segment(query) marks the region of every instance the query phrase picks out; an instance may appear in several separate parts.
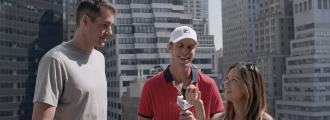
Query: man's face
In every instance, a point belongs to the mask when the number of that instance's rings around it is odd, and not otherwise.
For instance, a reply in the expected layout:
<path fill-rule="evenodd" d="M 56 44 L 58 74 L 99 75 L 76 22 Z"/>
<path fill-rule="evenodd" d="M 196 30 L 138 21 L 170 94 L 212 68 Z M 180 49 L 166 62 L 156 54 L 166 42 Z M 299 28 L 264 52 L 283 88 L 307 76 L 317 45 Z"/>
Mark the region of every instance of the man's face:
<path fill-rule="evenodd" d="M 106 39 L 108 36 L 112 35 L 111 25 L 114 23 L 114 14 L 109 11 L 109 10 L 104 7 L 101 7 L 100 13 L 102 14 L 94 20 L 94 22 L 91 21 L 89 17 L 89 22 L 87 32 L 88 35 L 86 35 L 88 41 L 91 45 L 99 47 L 103 47 L 105 45 Z"/>
<path fill-rule="evenodd" d="M 189 38 L 186 38 L 170 45 L 170 42 L 167 46 L 169 51 L 172 55 L 171 62 L 172 65 L 177 65 L 181 66 L 182 65 L 186 66 L 190 66 L 192 59 L 193 61 L 194 55 L 197 49 L 197 45 L 195 41 Z"/>

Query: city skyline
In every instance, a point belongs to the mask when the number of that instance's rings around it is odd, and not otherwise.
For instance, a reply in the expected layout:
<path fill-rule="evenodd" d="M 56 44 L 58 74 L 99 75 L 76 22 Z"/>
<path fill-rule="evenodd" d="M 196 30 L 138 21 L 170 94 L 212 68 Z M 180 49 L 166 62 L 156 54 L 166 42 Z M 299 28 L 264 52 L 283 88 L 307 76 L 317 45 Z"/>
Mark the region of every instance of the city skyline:
<path fill-rule="evenodd" d="M 310 15 L 303 12 L 317 10 L 317 15 L 323 14 L 330 15 L 330 0 L 316 0 L 310 3 L 306 0 L 299 2 L 276 0 L 259 0 L 255 3 L 250 0 L 236 0 L 241 11 L 229 6 L 237 4 L 229 1 L 224 11 L 221 6 L 225 0 L 208 0 L 208 26 L 206 31 L 207 35 L 202 35 L 202 21 L 184 13 L 184 1 L 203 1 L 201 0 L 181 0 L 170 0 L 175 3 L 149 3 L 153 0 L 135 0 L 136 3 L 125 3 L 131 0 L 109 0 L 121 2 L 114 5 L 118 8 L 118 13 L 115 17 L 115 23 L 112 28 L 114 35 L 108 38 L 104 47 L 96 49 L 104 53 L 108 86 L 108 119 L 118 119 L 123 118 L 121 110 L 130 108 L 121 104 L 123 95 L 128 93 L 127 88 L 132 81 L 136 81 L 139 69 L 143 69 L 141 76 L 146 75 L 150 77 L 157 69 L 165 67 L 169 64 L 171 59 L 166 47 L 171 31 L 178 26 L 185 25 L 193 28 L 199 33 L 198 38 L 200 43 L 193 62 L 205 73 L 214 79 L 218 85 L 221 92 L 221 82 L 231 62 L 236 61 L 253 61 L 262 72 L 265 81 L 269 105 L 271 105 L 270 113 L 275 117 L 298 119 L 302 118 L 311 119 L 316 116 L 302 117 L 303 112 L 291 113 L 287 110 L 296 110 L 305 109 L 310 112 L 330 109 L 326 107 L 292 106 L 290 100 L 308 100 L 330 101 L 330 95 L 323 91 L 330 91 L 330 77 L 325 74 L 330 74 L 330 49 L 326 49 L 330 44 L 330 23 L 320 22 L 315 18 L 307 17 L 316 21 L 306 21 L 302 22 L 304 17 Z M 24 2 L 15 2 L 18 0 L 11 0 L 6 1 L 0 0 L 0 34 L 6 37 L 0 37 L 0 71 L 0 120 L 18 117 L 23 118 L 28 118 L 33 111 L 29 111 L 32 107 L 31 91 L 34 91 L 33 84 L 37 65 L 43 54 L 56 45 L 72 38 L 76 30 L 75 19 L 75 12 L 78 0 L 67 0 L 65 4 L 59 0 L 55 3 L 41 1 L 54 9 L 46 10 L 43 5 Z M 25 19 L 23 13 L 17 14 L 9 13 L 16 5 L 27 11 L 31 18 Z M 326 97 L 300 97 L 307 94 L 322 94 Z M 315 74 L 303 79 L 298 78 L 302 73 Z M 231 33 L 240 34 L 245 32 L 252 36 L 243 36 L 237 37 Z M 303 81 L 312 87 L 301 87 L 298 81 Z M 305 36 L 319 36 L 313 40 L 307 41 Z M 245 13 L 244 7 L 249 8 L 251 14 L 239 16 Z M 314 78 L 318 82 L 326 83 L 312 86 Z M 309 47 L 319 47 L 322 43 L 321 49 L 309 50 Z M 223 63 L 215 63 L 218 55 Z M 45 38 L 51 38 L 52 43 L 44 42 Z M 323 54 L 311 57 L 305 54 Z M 234 24 L 233 21 L 241 21 L 242 24 Z M 231 19 L 223 24 L 222 19 Z M 313 3 L 313 7 L 307 9 L 311 3 Z M 298 19 L 294 18 L 294 14 L 298 14 Z M 326 115 L 322 120 L 330 119 Z M 228 15 L 223 18 L 223 11 Z M 317 29 L 311 32 L 310 27 Z M 321 72 L 321 77 L 315 77 Z M 318 104 L 317 101 L 308 104 Z M 218 64 L 223 68 L 216 68 Z M 292 95 L 296 91 L 299 95 Z M 8 105 L 19 106 L 15 108 Z M 324 17 L 325 21 L 329 18 L 330 17 Z M 17 24 L 7 24 L 12 22 Z M 216 49 L 220 51 L 215 53 Z M 13 29 L 9 28 L 14 25 Z M 25 49 L 25 52 L 20 49 Z"/>

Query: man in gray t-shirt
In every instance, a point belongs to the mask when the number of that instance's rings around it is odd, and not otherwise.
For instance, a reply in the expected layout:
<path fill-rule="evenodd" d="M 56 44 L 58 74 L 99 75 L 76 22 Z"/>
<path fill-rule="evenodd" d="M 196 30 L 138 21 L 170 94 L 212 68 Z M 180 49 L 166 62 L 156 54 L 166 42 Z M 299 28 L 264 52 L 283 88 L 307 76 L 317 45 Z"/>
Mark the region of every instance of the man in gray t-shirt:
<path fill-rule="evenodd" d="M 114 21 L 114 16 L 118 10 L 107 0 L 87 0 L 79 3 L 76 16 L 77 29 L 74 38 L 68 42 L 64 42 L 49 51 L 44 55 L 39 64 L 34 97 L 33 101 L 34 105 L 32 119 L 35 120 L 45 119 L 74 120 L 107 120 L 107 85 L 105 73 L 105 61 L 102 53 L 94 49 L 95 46 L 102 47 L 105 45 L 106 38 L 112 34 L 111 26 Z"/>

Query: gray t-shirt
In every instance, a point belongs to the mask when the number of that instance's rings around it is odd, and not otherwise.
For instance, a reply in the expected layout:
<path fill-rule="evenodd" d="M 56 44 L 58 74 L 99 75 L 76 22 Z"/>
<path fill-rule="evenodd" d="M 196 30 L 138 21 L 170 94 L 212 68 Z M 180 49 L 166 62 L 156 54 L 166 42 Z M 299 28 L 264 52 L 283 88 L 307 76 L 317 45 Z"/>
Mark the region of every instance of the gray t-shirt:
<path fill-rule="evenodd" d="M 105 62 L 103 54 L 95 49 L 91 52 L 87 52 L 74 48 L 71 44 L 64 42 L 51 50 L 44 55 L 39 64 L 34 97 L 33 102 L 42 102 L 57 107 L 54 118 L 56 120 L 107 120 L 107 85 L 105 73 Z"/>

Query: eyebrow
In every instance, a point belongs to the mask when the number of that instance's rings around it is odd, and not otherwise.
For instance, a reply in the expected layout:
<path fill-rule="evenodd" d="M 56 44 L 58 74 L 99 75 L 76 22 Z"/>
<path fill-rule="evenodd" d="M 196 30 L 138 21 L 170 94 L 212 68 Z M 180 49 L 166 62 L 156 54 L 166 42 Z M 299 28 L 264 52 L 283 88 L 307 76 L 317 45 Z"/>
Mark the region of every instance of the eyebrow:
<path fill-rule="evenodd" d="M 111 25 L 112 23 L 113 22 L 106 21 L 102 21 L 104 22 Z"/>
<path fill-rule="evenodd" d="M 237 79 L 241 79 L 240 78 L 236 76 L 231 76 Z"/>

